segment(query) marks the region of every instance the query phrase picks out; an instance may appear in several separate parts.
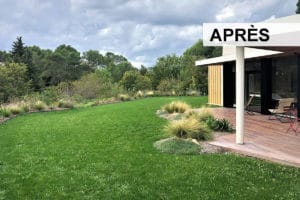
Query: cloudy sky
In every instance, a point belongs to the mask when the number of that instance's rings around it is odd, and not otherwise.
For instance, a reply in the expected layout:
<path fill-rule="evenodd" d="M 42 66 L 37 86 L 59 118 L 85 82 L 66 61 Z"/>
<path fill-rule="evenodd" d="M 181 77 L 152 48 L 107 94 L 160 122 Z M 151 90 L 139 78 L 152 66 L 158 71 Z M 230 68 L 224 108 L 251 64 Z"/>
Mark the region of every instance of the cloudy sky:
<path fill-rule="evenodd" d="M 12 43 L 17 36 L 23 36 L 23 41 L 28 45 L 36 45 L 42 48 L 54 49 L 61 44 L 67 44 L 71 45 L 81 52 L 92 49 L 102 52 L 110 51 L 124 55 L 137 67 L 141 65 L 152 66 L 158 57 L 173 53 L 180 55 L 185 49 L 189 47 L 202 37 L 202 23 L 207 22 L 255 22 L 295 14 L 297 0 L 197 0 L 76 0 L 0 0 L 0 50 L 10 50 Z"/>

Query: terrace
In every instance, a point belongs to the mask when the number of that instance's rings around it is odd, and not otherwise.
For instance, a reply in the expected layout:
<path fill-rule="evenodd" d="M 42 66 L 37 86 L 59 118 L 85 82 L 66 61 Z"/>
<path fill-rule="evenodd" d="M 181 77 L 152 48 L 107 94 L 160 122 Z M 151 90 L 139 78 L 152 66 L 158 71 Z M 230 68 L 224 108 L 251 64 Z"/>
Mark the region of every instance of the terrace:
<path fill-rule="evenodd" d="M 249 115 L 245 113 L 244 145 L 236 144 L 235 141 L 235 134 L 232 134 L 219 137 L 210 143 L 214 145 L 220 146 L 230 151 L 271 161 L 294 166 L 300 167 L 300 134 L 293 131 L 288 131 L 290 123 L 282 123 L 277 120 L 269 120 L 269 116 L 256 113 L 253 115 Z M 229 120 L 235 126 L 235 115 L 236 117 L 235 109 L 231 108 L 213 108 L 212 111 L 216 118 L 225 118 Z"/>

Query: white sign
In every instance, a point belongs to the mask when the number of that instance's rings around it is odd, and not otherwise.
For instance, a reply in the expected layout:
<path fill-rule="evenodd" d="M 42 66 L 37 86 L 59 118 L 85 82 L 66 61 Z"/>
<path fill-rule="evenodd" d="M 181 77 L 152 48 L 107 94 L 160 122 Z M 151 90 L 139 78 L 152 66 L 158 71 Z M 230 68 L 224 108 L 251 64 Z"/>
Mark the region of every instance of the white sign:
<path fill-rule="evenodd" d="M 204 23 L 203 28 L 203 42 L 204 46 L 222 46 L 226 45 L 243 46 L 300 46 L 300 23 Z"/>

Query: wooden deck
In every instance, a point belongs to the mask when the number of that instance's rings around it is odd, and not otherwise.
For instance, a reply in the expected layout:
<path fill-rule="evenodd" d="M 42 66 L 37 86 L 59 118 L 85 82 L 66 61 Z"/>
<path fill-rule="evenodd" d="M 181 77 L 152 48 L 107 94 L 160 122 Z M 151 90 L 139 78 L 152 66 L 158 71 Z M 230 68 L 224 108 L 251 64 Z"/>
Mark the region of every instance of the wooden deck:
<path fill-rule="evenodd" d="M 219 137 L 210 143 L 214 145 L 220 146 L 228 150 L 242 154 L 272 161 L 290 165 L 300 167 L 300 133 L 295 134 L 295 132 L 291 131 L 287 132 L 289 127 L 289 123 L 282 123 L 277 120 L 269 120 L 269 116 L 256 113 L 253 115 L 249 115 L 245 113 L 245 130 L 244 137 L 245 145 L 239 145 L 235 143 L 235 134 L 232 134 Z M 216 118 L 224 118 L 228 119 L 231 123 L 235 125 L 235 109 L 229 108 L 213 108 L 212 110 Z"/>

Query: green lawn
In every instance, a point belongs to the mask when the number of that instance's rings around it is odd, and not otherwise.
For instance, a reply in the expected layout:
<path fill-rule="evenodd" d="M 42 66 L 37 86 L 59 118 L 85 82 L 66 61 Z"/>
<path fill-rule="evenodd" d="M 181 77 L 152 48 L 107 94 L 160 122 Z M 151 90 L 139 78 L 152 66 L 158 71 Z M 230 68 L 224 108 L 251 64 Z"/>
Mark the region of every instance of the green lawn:
<path fill-rule="evenodd" d="M 158 118 L 154 112 L 163 105 L 177 98 L 150 98 L 134 101 L 94 107 L 55 112 L 29 114 L 15 118 L 0 126 L 0 199 L 162 199 L 300 199 L 300 170 L 298 169 L 274 164 L 254 159 L 227 154 L 207 155 L 178 155 L 161 153 L 153 147 L 153 143 L 163 137 L 162 128 L 166 123 L 165 119 Z M 206 102 L 207 98 L 193 97 L 178 98 L 198 107 Z"/>

